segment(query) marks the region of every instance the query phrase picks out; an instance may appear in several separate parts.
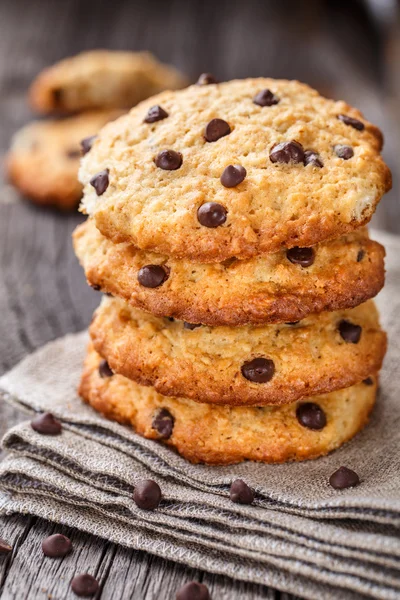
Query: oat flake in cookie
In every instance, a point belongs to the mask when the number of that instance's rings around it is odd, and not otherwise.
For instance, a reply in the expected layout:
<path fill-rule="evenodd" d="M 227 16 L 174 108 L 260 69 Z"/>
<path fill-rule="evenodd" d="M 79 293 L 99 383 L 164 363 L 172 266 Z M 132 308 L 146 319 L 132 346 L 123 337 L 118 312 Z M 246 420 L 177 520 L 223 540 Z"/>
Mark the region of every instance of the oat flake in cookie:
<path fill-rule="evenodd" d="M 307 247 L 354 230 L 369 221 L 381 197 L 391 186 L 390 171 L 381 158 L 382 135 L 360 112 L 344 103 L 328 100 L 300 82 L 259 78 L 208 85 L 195 85 L 180 91 L 162 93 L 140 104 L 116 122 L 104 128 L 91 151 L 84 157 L 79 177 L 84 187 L 83 211 L 93 215 L 100 232 L 115 242 L 128 242 L 138 248 L 203 263 L 220 262 L 233 257 L 242 259 L 277 251 L 284 247 Z M 99 198 L 90 183 L 93 176 L 108 167 L 110 186 Z M 160 106 L 168 116 L 150 123 L 144 120 L 154 106 Z M 205 204 L 222 207 L 224 218 L 211 219 L 211 213 L 203 208 Z M 225 170 L 234 165 L 236 172 Z"/>

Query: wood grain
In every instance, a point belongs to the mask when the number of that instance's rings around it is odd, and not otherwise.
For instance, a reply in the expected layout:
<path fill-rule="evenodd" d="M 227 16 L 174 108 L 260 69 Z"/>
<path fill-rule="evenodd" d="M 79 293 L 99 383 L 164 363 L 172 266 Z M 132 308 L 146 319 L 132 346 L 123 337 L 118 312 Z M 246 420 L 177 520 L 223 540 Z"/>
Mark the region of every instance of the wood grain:
<path fill-rule="evenodd" d="M 387 111 L 385 73 L 380 57 L 384 56 L 382 34 L 374 30 L 357 2 L 347 3 L 313 0 L 270 0 L 222 1 L 144 0 L 140 2 L 125 0 L 110 2 L 103 0 L 2 0 L 0 4 L 0 152 L 4 156 L 13 132 L 32 118 L 25 99 L 27 86 L 40 69 L 65 56 L 95 47 L 151 50 L 163 60 L 174 63 L 195 79 L 201 71 L 211 71 L 221 79 L 262 75 L 302 79 L 336 98 L 342 97 L 358 106 L 387 132 L 386 157 L 393 168 L 397 167 L 398 145 L 392 114 Z M 55 337 L 85 328 L 100 297 L 85 284 L 83 274 L 72 252 L 70 234 L 80 219 L 78 214 L 63 215 L 51 210 L 38 209 L 23 200 L 3 181 L 0 193 L 0 373 L 8 369 L 29 352 Z M 71 530 L 27 516 L 1 518 L 1 535 L 15 546 L 12 555 L 0 557 L 0 598 L 4 600 L 71 598 L 69 583 L 75 573 L 88 571 L 98 577 L 102 585 L 101 598 L 108 600 L 165 600 L 174 598 L 177 589 L 189 579 L 203 580 L 209 587 L 215 600 L 294 599 L 262 586 L 242 583 L 196 571 Z M 62 561 L 43 558 L 40 548 L 42 539 L 57 530 L 70 535 L 76 550 Z M 400 231 L 400 209 L 398 205 L 396 189 L 381 205 L 376 223 L 393 231 Z M 0 434 L 20 418 L 15 409 L 1 406 Z"/>

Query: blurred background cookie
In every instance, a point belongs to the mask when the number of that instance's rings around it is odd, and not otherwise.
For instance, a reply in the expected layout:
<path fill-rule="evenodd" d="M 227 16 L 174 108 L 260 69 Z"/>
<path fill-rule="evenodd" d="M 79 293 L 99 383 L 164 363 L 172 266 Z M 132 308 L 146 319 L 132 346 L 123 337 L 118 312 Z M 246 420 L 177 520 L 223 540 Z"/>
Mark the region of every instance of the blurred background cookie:
<path fill-rule="evenodd" d="M 89 112 L 59 120 L 35 121 L 27 125 L 15 134 L 11 148 L 6 159 L 6 171 L 10 180 L 24 196 L 41 205 L 53 205 L 65 210 L 76 208 L 82 193 L 82 186 L 79 182 L 77 177 L 81 155 L 89 148 L 94 136 L 103 125 L 119 116 L 122 111 L 116 110 L 106 110 Z"/>
<path fill-rule="evenodd" d="M 92 50 L 63 60 L 41 72 L 34 81 L 29 92 L 30 102 L 33 108 L 42 114 L 72 112 L 98 108 L 129 108 L 152 95 L 164 90 L 184 88 L 188 83 L 186 77 L 173 67 L 160 63 L 150 52 L 132 52 L 101 50 Z"/>

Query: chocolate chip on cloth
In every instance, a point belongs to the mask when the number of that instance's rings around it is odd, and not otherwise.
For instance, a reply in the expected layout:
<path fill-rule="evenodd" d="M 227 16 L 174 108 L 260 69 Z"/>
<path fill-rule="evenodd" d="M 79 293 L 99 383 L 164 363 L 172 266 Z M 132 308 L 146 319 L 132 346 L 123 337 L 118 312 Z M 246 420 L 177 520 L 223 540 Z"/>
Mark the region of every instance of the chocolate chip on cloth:
<path fill-rule="evenodd" d="M 214 327 L 202 326 L 190 334 L 178 320 L 171 322 L 134 308 L 119 298 L 103 297 L 90 327 L 90 335 L 98 353 L 107 360 L 114 373 L 123 375 L 143 385 L 152 385 L 159 393 L 169 396 L 187 397 L 204 403 L 261 406 L 294 402 L 303 397 L 333 391 L 359 382 L 379 370 L 386 348 L 386 334 L 380 329 L 377 311 L 372 300 L 352 309 L 320 313 L 306 317 L 295 327 L 289 327 L 284 324 L 234 327 L 218 326 Z M 362 326 L 363 332 L 358 343 L 341 343 L 337 325 L 343 320 Z"/>
<path fill-rule="evenodd" d="M 253 503 L 254 499 L 254 492 L 242 479 L 238 479 L 233 481 L 230 488 L 230 497 L 231 501 L 235 503 L 248 505 Z"/>
<path fill-rule="evenodd" d="M 321 430 L 311 429 L 300 424 L 296 415 L 296 403 L 279 406 L 251 407 L 219 406 L 196 402 L 188 399 L 162 396 L 151 387 L 142 386 L 120 375 L 104 379 L 99 376 L 98 367 L 101 358 L 90 346 L 86 359 L 79 392 L 86 402 L 109 419 L 132 426 L 138 434 L 174 448 L 182 456 L 193 463 L 220 464 L 228 465 L 247 460 L 277 463 L 293 460 L 299 461 L 323 455 L 338 447 L 358 432 L 365 424 L 374 403 L 377 387 L 376 383 L 370 386 L 360 383 L 355 386 L 311 398 L 328 416 L 327 425 Z M 175 417 L 172 436 L 164 439 L 153 426 L 155 416 L 164 409 Z"/>
<path fill-rule="evenodd" d="M 44 413 L 35 417 L 31 422 L 31 427 L 37 432 L 44 435 L 56 435 L 60 434 L 62 430 L 62 426 L 61 422 L 56 419 L 51 413 Z"/>
<path fill-rule="evenodd" d="M 67 537 L 61 534 L 54 534 L 43 540 L 42 545 L 42 550 L 45 555 L 49 557 L 56 558 L 64 557 L 72 551 L 72 544 L 71 540 Z"/>
<path fill-rule="evenodd" d="M 344 466 L 342 466 L 330 476 L 329 482 L 332 487 L 336 489 L 344 489 L 357 486 L 360 482 L 359 476 L 352 470 Z"/>
<path fill-rule="evenodd" d="M 13 549 L 11 545 L 10 545 L 4 540 L 0 538 L 0 554 L 9 554 Z"/>
<path fill-rule="evenodd" d="M 208 588 L 204 584 L 192 581 L 187 583 L 177 592 L 176 596 L 176 600 L 211 600 Z"/>
<path fill-rule="evenodd" d="M 284 248 L 278 252 L 246 260 L 229 259 L 221 264 L 201 264 L 139 250 L 126 243 L 114 244 L 100 233 L 91 218 L 74 230 L 75 251 L 84 269 L 89 285 L 101 285 L 102 289 L 124 299 L 134 307 L 140 308 L 157 316 L 173 315 L 176 319 L 196 324 L 235 326 L 249 324 L 259 325 L 298 321 L 310 314 L 356 306 L 377 294 L 384 284 L 384 250 L 381 245 L 370 240 L 366 228 L 361 228 L 350 234 L 313 247 L 314 257 L 313 267 L 305 267 L 290 261 Z M 154 288 L 144 287 L 136 276 L 143 266 L 153 262 L 163 266 L 169 272 L 169 282 Z M 210 225 L 218 225 L 226 214 L 222 204 L 211 210 L 203 206 L 200 219 Z M 361 245 L 365 250 L 369 258 L 357 263 L 356 258 Z M 232 190 L 234 195 L 241 189 L 240 185 Z M 225 227 L 229 225 L 229 214 L 227 219 Z"/>
<path fill-rule="evenodd" d="M 175 420 L 172 414 L 165 408 L 160 408 L 162 409 L 157 410 L 153 418 L 152 423 L 152 428 L 156 430 L 162 439 L 169 439 L 173 433 L 174 423 Z"/>
<path fill-rule="evenodd" d="M 355 230 L 369 221 L 383 193 L 391 187 L 390 172 L 380 156 L 382 138 L 378 129 L 363 119 L 361 113 L 342 102 L 329 101 L 307 86 L 297 82 L 259 78 L 226 82 L 215 85 L 195 85 L 180 91 L 163 93 L 148 100 L 102 130 L 92 149 L 82 160 L 80 178 L 85 188 L 82 210 L 92 216 L 101 234 L 117 243 L 126 242 L 137 248 L 196 263 L 220 263 L 234 257 L 240 260 L 280 251 L 284 247 L 310 247 L 322 241 L 335 238 Z M 200 227 L 198 209 L 205 204 L 222 206 L 229 219 L 224 228 L 213 224 Z M 89 180 L 106 165 L 112 174 L 112 185 L 99 203 Z M 169 115 L 159 126 L 149 127 L 142 125 L 145 116 L 153 106 L 161 106 Z M 225 175 L 221 184 L 222 173 L 227 164 L 234 167 L 246 165 L 246 177 L 242 184 L 235 177 Z M 359 131 L 337 119 L 339 113 L 364 121 L 365 130 Z M 337 144 L 353 148 L 355 160 L 339 160 L 334 148 Z M 262 103 L 280 101 L 277 105 L 263 107 L 253 101 L 263 89 Z M 273 90 L 274 99 L 265 90 Z"/>
<path fill-rule="evenodd" d="M 144 510 L 152 510 L 156 509 L 159 505 L 162 497 L 161 490 L 159 486 L 155 481 L 151 480 L 140 480 L 135 486 L 133 497 L 135 502 L 138 507 Z"/>
<path fill-rule="evenodd" d="M 99 588 L 99 584 L 95 578 L 89 574 L 81 574 L 74 577 L 71 582 L 71 589 L 77 596 L 82 597 L 92 597 L 98 592 Z"/>

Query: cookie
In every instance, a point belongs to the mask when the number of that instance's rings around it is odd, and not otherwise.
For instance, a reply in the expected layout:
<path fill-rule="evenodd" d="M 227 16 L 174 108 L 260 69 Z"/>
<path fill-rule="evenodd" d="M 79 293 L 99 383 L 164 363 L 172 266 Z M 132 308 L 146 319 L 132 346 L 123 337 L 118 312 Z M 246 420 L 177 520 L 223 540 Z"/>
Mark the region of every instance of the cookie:
<path fill-rule="evenodd" d="M 82 211 L 93 215 L 100 232 L 115 242 L 128 242 L 141 249 L 204 263 L 224 261 L 233 257 L 243 259 L 266 253 L 279 251 L 282 247 L 309 246 L 347 233 L 368 222 L 380 198 L 391 186 L 390 171 L 381 158 L 382 136 L 377 128 L 364 119 L 360 112 L 344 103 L 327 100 L 306 85 L 295 82 L 259 78 L 207 85 L 196 85 L 177 92 L 165 92 L 142 103 L 111 125 L 103 129 L 100 140 L 82 162 L 80 178 L 84 186 Z M 97 176 L 107 170 L 108 184 L 100 190 L 95 185 Z M 273 100 L 259 96 L 266 88 L 274 93 Z"/>
<path fill-rule="evenodd" d="M 30 101 L 33 108 L 43 114 L 73 112 L 97 108 L 130 108 L 141 101 L 164 90 L 184 87 L 188 83 L 185 77 L 174 67 L 160 63 L 149 52 L 133 52 L 102 50 L 93 50 L 65 59 L 40 73 L 33 83 L 30 90 Z"/>
<path fill-rule="evenodd" d="M 97 133 L 103 125 L 121 115 L 121 111 L 108 111 L 97 111 L 59 120 L 36 121 L 29 124 L 16 133 L 13 139 L 11 148 L 6 160 L 6 169 L 9 178 L 21 193 L 40 205 L 54 205 L 62 209 L 71 209 L 76 207 L 82 195 L 82 186 L 78 180 L 79 163 L 82 151 L 81 141 L 86 138 L 90 138 L 85 141 L 87 150 L 91 136 Z"/>
<path fill-rule="evenodd" d="M 376 295 L 384 284 L 384 249 L 380 244 L 369 239 L 367 231 L 363 228 L 329 242 L 323 242 L 311 249 L 292 249 L 241 261 L 234 259 L 221 263 L 199 264 L 139 250 L 126 243 L 114 244 L 98 231 L 90 218 L 77 228 L 74 234 L 75 251 L 85 271 L 88 282 L 92 287 L 122 298 L 134 306 L 158 316 L 168 316 L 193 323 L 201 323 L 212 326 L 296 322 L 311 313 L 353 307 Z M 143 280 L 143 273 L 155 266 L 162 267 L 168 275 L 159 283 L 156 279 Z"/>
<path fill-rule="evenodd" d="M 86 360 L 79 391 L 84 400 L 107 418 L 131 425 L 139 435 L 168 444 L 193 463 L 230 464 L 251 460 L 271 463 L 316 458 L 333 450 L 355 435 L 365 424 L 375 401 L 377 378 L 371 377 L 371 385 L 360 383 L 349 388 L 310 398 L 307 402 L 298 402 L 278 407 L 245 407 L 211 406 L 186 399 L 161 396 L 152 387 L 143 387 L 120 375 L 102 377 L 98 369 L 105 361 L 90 347 Z"/>
<path fill-rule="evenodd" d="M 168 396 L 182 396 L 205 403 L 255 406 L 291 403 L 303 397 L 329 392 L 356 384 L 380 369 L 386 347 L 386 334 L 380 329 L 377 310 L 372 300 L 356 308 L 308 316 L 297 324 L 230 327 L 193 326 L 183 322 L 155 317 L 132 307 L 121 299 L 104 297 L 94 316 L 89 330 L 96 351 L 107 360 L 112 370 L 143 385 L 152 385 L 158 392 Z"/>

